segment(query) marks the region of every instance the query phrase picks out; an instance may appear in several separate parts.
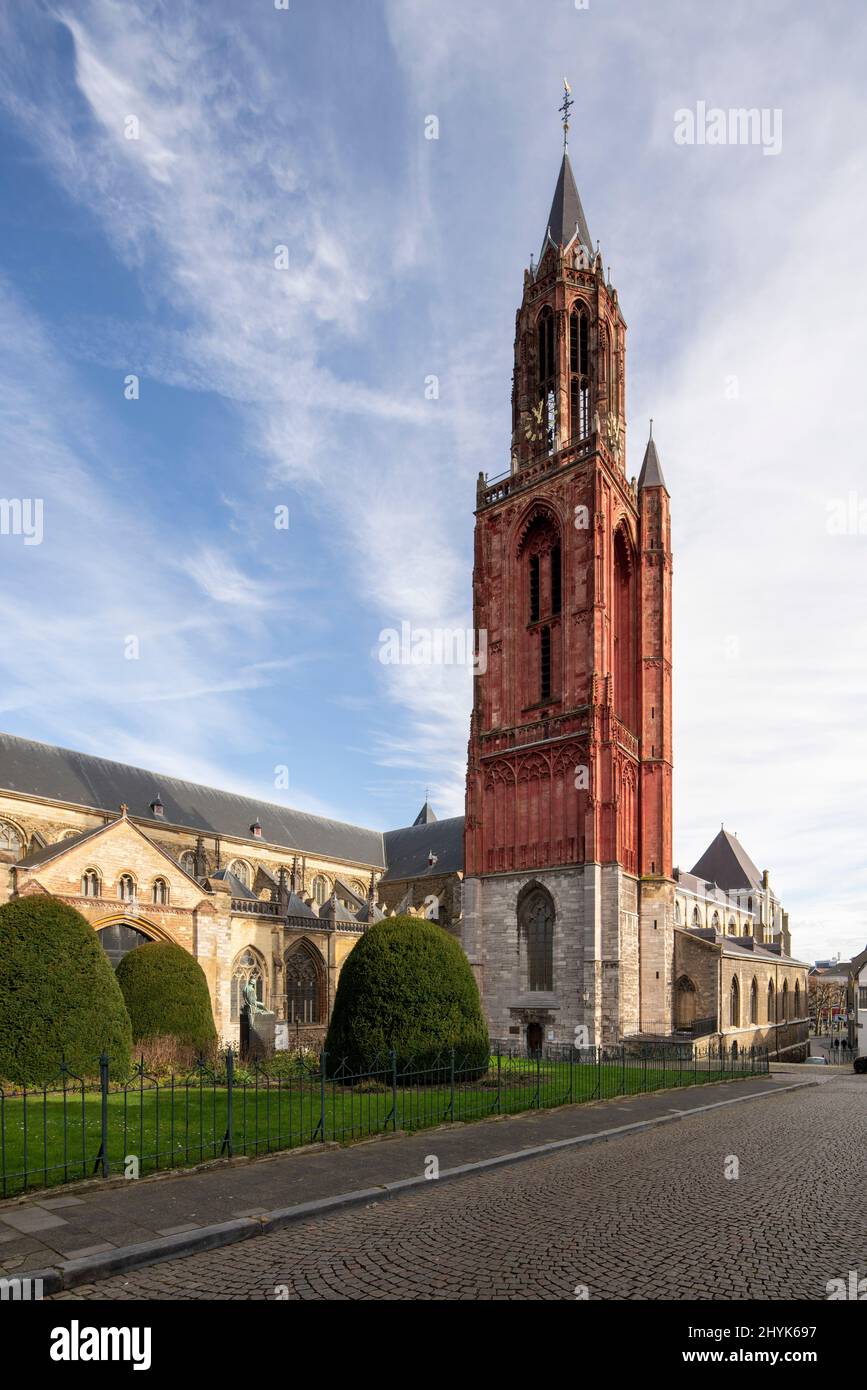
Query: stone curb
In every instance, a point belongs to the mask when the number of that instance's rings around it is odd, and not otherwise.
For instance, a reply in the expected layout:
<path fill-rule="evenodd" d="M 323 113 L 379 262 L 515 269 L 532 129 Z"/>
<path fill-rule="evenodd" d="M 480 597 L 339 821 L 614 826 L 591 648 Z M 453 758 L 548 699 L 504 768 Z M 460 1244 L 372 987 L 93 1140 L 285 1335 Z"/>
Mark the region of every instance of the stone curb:
<path fill-rule="evenodd" d="M 178 1256 L 200 1253 L 280 1230 L 293 1222 L 349 1206 L 380 1201 L 409 1190 L 423 1187 L 432 1180 L 420 1175 L 266 1212 L 260 1217 L 246 1217 L 144 1242 L 95 1255 L 77 1258 L 42 1270 L 27 1270 L 25 1278 L 42 1280 L 45 1294 L 56 1293 Z M 681 1110 L 649 1119 L 586 1134 L 552 1141 L 440 1171 L 437 1181 L 441 1182 L 532 1159 L 569 1148 L 611 1139 L 728 1106 L 822 1084 L 817 1078 Z"/>

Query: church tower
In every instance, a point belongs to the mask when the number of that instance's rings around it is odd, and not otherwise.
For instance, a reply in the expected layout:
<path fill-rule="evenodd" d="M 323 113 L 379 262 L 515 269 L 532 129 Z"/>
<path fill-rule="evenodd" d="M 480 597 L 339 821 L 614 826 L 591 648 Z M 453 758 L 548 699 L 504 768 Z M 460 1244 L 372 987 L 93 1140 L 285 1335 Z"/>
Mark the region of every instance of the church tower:
<path fill-rule="evenodd" d="M 492 1037 L 537 1045 L 548 1040 L 604 1042 L 643 1028 L 665 1028 L 671 1013 L 674 899 L 671 864 L 671 565 L 669 500 L 654 442 L 649 441 L 638 485 L 626 473 L 625 400 L 625 323 L 615 289 L 591 240 L 564 139 L 564 151 L 538 263 L 525 270 L 522 301 L 516 317 L 510 468 L 500 477 L 478 481 L 473 586 L 474 622 L 485 656 L 475 676 L 466 792 L 464 942 L 480 983 Z"/>

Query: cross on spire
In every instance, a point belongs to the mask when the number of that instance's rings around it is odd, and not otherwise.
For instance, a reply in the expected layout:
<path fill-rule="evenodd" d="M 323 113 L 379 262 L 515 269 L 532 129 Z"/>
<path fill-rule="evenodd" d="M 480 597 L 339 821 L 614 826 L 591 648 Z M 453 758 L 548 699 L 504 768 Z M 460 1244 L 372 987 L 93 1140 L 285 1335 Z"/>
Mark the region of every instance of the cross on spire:
<path fill-rule="evenodd" d="M 559 110 L 562 115 L 562 120 L 564 133 L 563 142 L 565 151 L 567 147 L 567 141 L 570 122 L 570 111 L 575 102 L 571 97 L 571 87 L 564 76 L 564 97 L 563 102 Z"/>

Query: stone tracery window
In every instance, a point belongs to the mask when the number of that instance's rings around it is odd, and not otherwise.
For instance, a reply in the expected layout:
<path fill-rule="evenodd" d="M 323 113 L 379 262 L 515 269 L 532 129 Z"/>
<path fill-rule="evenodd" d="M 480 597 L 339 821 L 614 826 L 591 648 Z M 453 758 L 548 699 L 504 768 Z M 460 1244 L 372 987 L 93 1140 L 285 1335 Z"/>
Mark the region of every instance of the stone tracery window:
<path fill-rule="evenodd" d="M 259 956 L 247 947 L 236 959 L 232 973 L 230 997 L 230 1018 L 234 1023 L 240 1019 L 240 1010 L 243 998 L 243 989 L 251 979 L 255 986 L 256 996 L 260 1003 L 264 1003 L 264 972 Z"/>
<path fill-rule="evenodd" d="M 316 875 L 313 880 L 312 889 L 312 894 L 315 901 L 320 906 L 324 904 L 329 894 L 328 886 L 328 882 L 324 875 Z"/>
<path fill-rule="evenodd" d="M 0 822 L 0 861 L 15 863 L 22 857 L 23 849 L 23 843 L 22 838 L 15 826 L 7 822 Z"/>
<path fill-rule="evenodd" d="M 244 860 L 238 859 L 232 861 L 229 866 L 229 872 L 233 874 L 246 888 L 250 888 L 251 884 L 251 872 L 250 867 Z"/>
<path fill-rule="evenodd" d="M 730 998 L 729 1021 L 731 1026 L 736 1028 L 740 1026 L 740 989 L 737 975 L 732 976 L 730 991 Z"/>
<path fill-rule="evenodd" d="M 287 952 L 285 960 L 286 1016 L 289 1023 L 318 1024 L 324 1020 L 324 973 L 321 958 L 306 942 L 300 942 Z"/>
<path fill-rule="evenodd" d="M 519 900 L 518 913 L 518 925 L 519 935 L 525 942 L 527 970 L 527 988 L 529 992 L 552 992 L 554 987 L 553 980 L 553 949 L 555 912 L 553 902 L 547 890 L 536 884 Z"/>

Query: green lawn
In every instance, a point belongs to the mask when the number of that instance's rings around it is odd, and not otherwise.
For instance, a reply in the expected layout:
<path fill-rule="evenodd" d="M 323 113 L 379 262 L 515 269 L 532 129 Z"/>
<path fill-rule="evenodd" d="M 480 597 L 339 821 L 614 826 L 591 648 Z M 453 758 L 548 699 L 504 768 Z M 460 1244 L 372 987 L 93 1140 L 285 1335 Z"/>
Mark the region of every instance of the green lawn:
<path fill-rule="evenodd" d="M 324 1139 L 345 1142 L 392 1129 L 417 1130 L 452 1120 L 469 1121 L 500 1113 L 511 1113 L 726 1079 L 751 1073 L 715 1061 L 657 1063 L 628 1057 L 624 1062 L 532 1061 L 504 1057 L 493 1062 L 486 1076 L 452 1086 L 446 1069 L 440 1085 L 398 1085 L 395 1092 L 388 1080 L 351 1087 L 321 1081 L 315 1074 L 233 1087 L 233 1152 L 253 1154 L 294 1147 Z M 130 1156 L 138 1162 L 138 1174 L 194 1164 L 223 1155 L 228 1116 L 227 1088 L 198 1078 L 194 1083 L 157 1086 L 146 1080 L 107 1097 L 108 1162 L 111 1173 L 123 1173 Z M 63 1094 L 37 1092 L 0 1099 L 0 1190 L 3 1196 L 87 1177 L 100 1170 L 101 1096 L 76 1089 Z"/>

